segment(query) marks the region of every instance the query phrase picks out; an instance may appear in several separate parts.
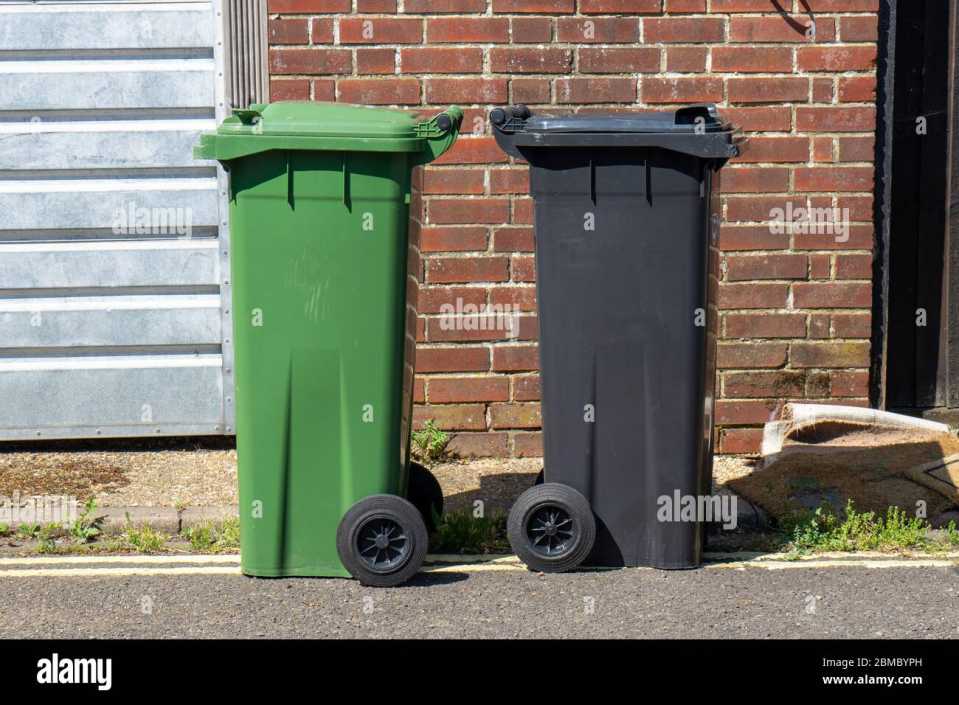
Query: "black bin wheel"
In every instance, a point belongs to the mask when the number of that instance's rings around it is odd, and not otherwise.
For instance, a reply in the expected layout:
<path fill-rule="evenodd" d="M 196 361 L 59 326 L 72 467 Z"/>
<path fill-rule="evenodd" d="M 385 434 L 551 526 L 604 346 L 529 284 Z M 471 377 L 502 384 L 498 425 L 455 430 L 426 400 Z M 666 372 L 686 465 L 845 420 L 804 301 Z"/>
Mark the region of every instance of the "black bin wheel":
<path fill-rule="evenodd" d="M 542 572 L 561 572 L 574 569 L 586 558 L 593 546 L 596 530 L 595 519 L 588 501 L 580 492 L 570 486 L 558 483 L 544 483 L 530 488 L 519 497 L 509 513 L 507 529 L 508 537 L 513 550 L 530 569 Z"/>
<path fill-rule="evenodd" d="M 428 537 L 425 524 L 418 510 L 407 500 L 397 495 L 370 495 L 355 503 L 342 518 L 337 531 L 337 550 L 341 561 L 351 575 L 364 585 L 374 587 L 391 587 L 402 584 L 414 576 L 423 564 L 428 549 Z"/>
<path fill-rule="evenodd" d="M 432 532 L 437 529 L 435 517 L 441 517 L 444 509 L 444 499 L 440 484 L 431 471 L 418 463 L 412 462 L 409 465 L 409 477 L 407 493 L 407 498 L 420 512 L 428 531 Z"/>

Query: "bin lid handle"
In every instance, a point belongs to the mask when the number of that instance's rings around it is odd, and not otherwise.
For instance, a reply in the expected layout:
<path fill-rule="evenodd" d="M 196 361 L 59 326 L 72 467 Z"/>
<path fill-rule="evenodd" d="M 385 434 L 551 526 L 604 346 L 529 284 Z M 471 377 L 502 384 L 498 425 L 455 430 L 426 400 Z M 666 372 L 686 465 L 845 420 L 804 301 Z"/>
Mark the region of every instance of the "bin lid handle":
<path fill-rule="evenodd" d="M 456 106 L 451 106 L 444 111 L 428 119 L 416 124 L 414 128 L 416 135 L 425 141 L 425 148 L 412 158 L 414 166 L 428 163 L 438 158 L 450 148 L 458 136 L 463 116 L 463 110 Z"/>

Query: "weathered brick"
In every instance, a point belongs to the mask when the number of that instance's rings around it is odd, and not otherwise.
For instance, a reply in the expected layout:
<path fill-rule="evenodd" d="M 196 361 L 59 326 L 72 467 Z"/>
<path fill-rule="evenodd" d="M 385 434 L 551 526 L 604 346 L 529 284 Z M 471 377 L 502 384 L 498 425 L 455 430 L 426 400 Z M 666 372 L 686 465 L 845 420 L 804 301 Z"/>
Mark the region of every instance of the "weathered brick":
<path fill-rule="evenodd" d="M 491 429 L 536 429 L 541 427 L 540 405 L 536 403 L 494 403 L 489 405 L 491 420 Z"/>
<path fill-rule="evenodd" d="M 781 370 L 771 371 L 730 372 L 723 374 L 723 389 L 726 396 L 730 398 L 779 398 L 796 396 L 800 397 L 804 396 L 806 375 L 805 371 Z"/>
<path fill-rule="evenodd" d="M 457 433 L 450 440 L 446 448 L 454 457 L 469 458 L 503 457 L 509 455 L 509 434 L 502 432 L 494 432 L 490 433 Z"/>
<path fill-rule="evenodd" d="M 509 41 L 509 20 L 505 18 L 487 17 L 465 17 L 463 18 L 431 18 L 427 20 L 426 31 L 426 38 L 428 43 L 505 43 Z"/>
<path fill-rule="evenodd" d="M 805 255 L 785 254 L 763 254 L 761 255 L 730 255 L 726 257 L 727 275 L 727 280 L 731 282 L 741 281 L 771 279 L 806 279 L 808 270 L 808 259 Z"/>
<path fill-rule="evenodd" d="M 584 73 L 651 73 L 660 71 L 660 59 L 661 53 L 658 48 L 644 47 L 623 48 L 591 47 L 578 48 L 578 66 L 580 71 Z"/>
<path fill-rule="evenodd" d="M 564 78 L 555 80 L 556 102 L 565 104 L 574 103 L 630 103 L 636 100 L 637 92 L 637 85 L 635 80 L 627 78 Z"/>
<path fill-rule="evenodd" d="M 415 18 L 399 18 L 359 17 L 351 16 L 339 18 L 339 39 L 341 44 L 416 44 L 421 42 L 423 38 L 423 23 L 421 19 Z"/>
<path fill-rule="evenodd" d="M 414 406 L 413 425 L 416 429 L 422 428 L 426 421 L 432 419 L 438 428 L 445 430 L 464 430 L 483 431 L 487 429 L 484 404 L 464 404 L 462 405 L 432 405 L 428 407 L 421 405 Z"/>
<path fill-rule="evenodd" d="M 646 43 L 697 43 L 720 42 L 724 40 L 725 21 L 720 17 L 698 18 L 679 18 L 668 17 L 664 18 L 643 18 L 643 38 Z"/>
<path fill-rule="evenodd" d="M 490 65 L 493 72 L 500 73 L 567 73 L 572 65 L 573 53 L 571 49 L 555 48 L 495 48 L 490 50 Z"/>
<path fill-rule="evenodd" d="M 778 314 L 765 312 L 754 314 L 728 314 L 724 316 L 726 338 L 801 338 L 806 336 L 806 316 L 802 314 Z"/>
<path fill-rule="evenodd" d="M 718 102 L 722 100 L 723 94 L 723 84 L 722 79 L 715 77 L 689 77 L 659 78 L 647 76 L 642 79 L 641 95 L 643 100 L 648 103 L 691 103 Z"/>
<path fill-rule="evenodd" d="M 453 377 L 449 378 L 430 378 L 427 382 L 427 399 L 432 403 L 451 403 L 501 401 L 508 401 L 510 397 L 510 386 L 508 378 L 502 377 Z"/>
<path fill-rule="evenodd" d="M 563 17 L 558 19 L 557 32 L 558 41 L 577 44 L 588 43 L 630 43 L 637 42 L 639 38 L 639 19 L 625 17 L 607 18 L 583 18 Z"/>
<path fill-rule="evenodd" d="M 793 284 L 794 305 L 799 308 L 870 308 L 872 299 L 872 291 L 870 283 L 850 282 L 811 282 Z"/>
<path fill-rule="evenodd" d="M 757 343 L 721 342 L 718 347 L 717 358 L 717 366 L 721 369 L 738 369 L 779 368 L 785 364 L 787 357 L 787 345 L 783 343 Z M 757 396 L 773 396 L 768 394 L 761 394 Z M 728 396 L 741 396 L 733 393 Z"/>
<path fill-rule="evenodd" d="M 429 283 L 487 282 L 508 281 L 508 260 L 504 257 L 438 257 L 429 259 L 426 263 L 426 276 Z"/>
<path fill-rule="evenodd" d="M 424 227 L 420 234 L 420 248 L 424 252 L 485 251 L 487 244 L 487 229 L 483 227 L 470 226 L 454 227 Z"/>
<path fill-rule="evenodd" d="M 459 346 L 451 347 L 431 347 L 421 346 L 416 351 L 416 373 L 459 372 L 475 372 L 488 371 L 490 367 L 490 353 L 488 348 Z"/>
<path fill-rule="evenodd" d="M 870 363 L 868 341 L 856 342 L 796 342 L 791 345 L 790 354 L 790 365 L 796 368 L 835 368 L 868 367 Z"/>
<path fill-rule="evenodd" d="M 479 48 L 464 48 L 425 47 L 421 48 L 404 48 L 400 50 L 400 68 L 403 73 L 477 73 L 483 71 L 483 50 Z"/>
<path fill-rule="evenodd" d="M 340 102 L 375 105 L 384 105 L 399 104 L 414 105 L 420 103 L 420 85 L 418 80 L 411 78 L 407 79 L 394 78 L 390 79 L 342 79 L 337 82 L 337 88 Z"/>
<path fill-rule="evenodd" d="M 533 345 L 498 345 L 493 347 L 492 358 L 492 370 L 499 372 L 531 371 L 539 368 L 538 347 Z"/>

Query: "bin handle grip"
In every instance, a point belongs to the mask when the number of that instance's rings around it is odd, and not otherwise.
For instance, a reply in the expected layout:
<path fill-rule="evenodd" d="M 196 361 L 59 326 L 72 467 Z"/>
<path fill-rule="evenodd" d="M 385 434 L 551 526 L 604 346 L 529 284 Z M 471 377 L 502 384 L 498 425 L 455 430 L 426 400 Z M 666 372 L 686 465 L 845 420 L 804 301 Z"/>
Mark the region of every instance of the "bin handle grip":
<path fill-rule="evenodd" d="M 455 141 L 459 133 L 463 115 L 463 110 L 456 106 L 451 106 L 444 111 L 416 125 L 416 131 L 426 142 L 424 149 L 417 154 L 413 155 L 412 166 L 425 164 L 435 160 L 448 150 Z"/>

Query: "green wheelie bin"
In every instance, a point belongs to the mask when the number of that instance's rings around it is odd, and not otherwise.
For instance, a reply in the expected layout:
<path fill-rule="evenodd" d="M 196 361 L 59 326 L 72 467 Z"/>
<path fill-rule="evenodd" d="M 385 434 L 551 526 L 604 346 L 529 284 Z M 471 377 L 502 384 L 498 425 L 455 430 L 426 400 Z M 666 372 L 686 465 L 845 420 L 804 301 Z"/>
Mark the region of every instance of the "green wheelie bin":
<path fill-rule="evenodd" d="M 406 304 L 409 214 L 412 168 L 440 157 L 456 140 L 463 113 L 456 106 L 426 119 L 400 111 L 339 104 L 276 102 L 234 111 L 215 132 L 202 135 L 194 156 L 221 161 L 230 178 L 231 257 L 242 571 L 253 576 L 349 576 L 376 587 L 403 583 L 419 570 L 427 550 L 427 525 L 443 503 L 438 483 L 423 469 L 409 463 L 414 335 Z"/>

